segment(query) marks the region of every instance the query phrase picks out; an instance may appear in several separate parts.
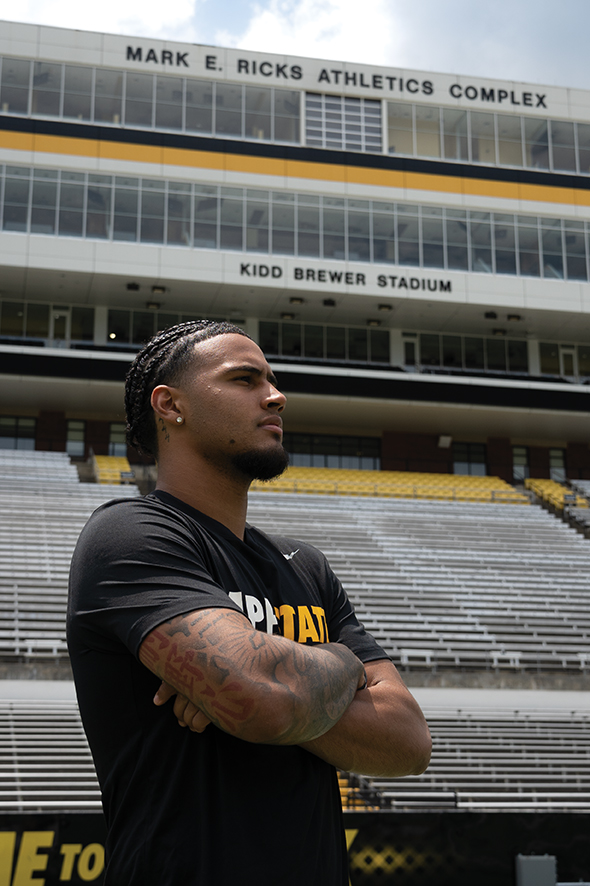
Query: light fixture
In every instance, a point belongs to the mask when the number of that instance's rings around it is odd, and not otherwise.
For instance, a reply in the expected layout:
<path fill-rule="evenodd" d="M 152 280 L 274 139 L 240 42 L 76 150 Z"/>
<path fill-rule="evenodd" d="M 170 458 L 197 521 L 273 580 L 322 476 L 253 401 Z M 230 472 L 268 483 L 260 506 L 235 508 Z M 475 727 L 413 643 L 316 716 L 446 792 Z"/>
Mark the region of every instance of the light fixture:
<path fill-rule="evenodd" d="M 381 320 L 371 318 L 366 321 L 368 326 L 373 327 L 379 327 L 381 324 Z"/>
<path fill-rule="evenodd" d="M 305 303 L 305 299 L 301 297 L 291 297 L 288 302 L 292 305 L 302 305 Z"/>
<path fill-rule="evenodd" d="M 378 307 L 378 311 L 383 312 L 389 312 L 393 310 L 393 309 L 392 305 L 388 304 L 379 304 Z"/>
<path fill-rule="evenodd" d="M 328 307 L 335 307 L 336 303 L 334 299 L 329 298 L 323 300 L 323 306 Z"/>
<path fill-rule="evenodd" d="M 451 447 L 452 441 L 452 436 L 448 435 L 440 435 L 438 439 L 438 448 L 447 449 Z"/>
<path fill-rule="evenodd" d="M 294 320 L 295 318 L 295 314 L 290 312 L 281 312 L 280 316 L 282 320 Z"/>
<path fill-rule="evenodd" d="M 130 282 L 126 284 L 126 287 L 127 291 L 139 291 L 140 287 L 136 282 Z"/>
<path fill-rule="evenodd" d="M 484 313 L 484 318 L 487 319 L 493 320 L 497 319 L 497 313 L 493 311 L 489 311 Z"/>
<path fill-rule="evenodd" d="M 109 334 L 109 338 L 112 340 L 116 339 L 116 333 L 112 332 Z"/>
<path fill-rule="evenodd" d="M 497 328 L 493 329 L 493 333 L 491 333 L 495 336 L 505 336 L 507 333 L 507 329 Z"/>
<path fill-rule="evenodd" d="M 161 285 L 155 285 L 151 287 L 152 294 L 157 295 L 161 295 L 165 293 L 167 288 Z"/>
<path fill-rule="evenodd" d="M 146 301 L 146 309 L 155 311 L 159 310 L 160 306 L 159 302 L 152 301 L 148 301 L 147 303 Z"/>
<path fill-rule="evenodd" d="M 507 320 L 511 322 L 517 322 L 521 320 L 522 319 L 521 315 L 517 314 L 508 314 L 507 316 Z"/>

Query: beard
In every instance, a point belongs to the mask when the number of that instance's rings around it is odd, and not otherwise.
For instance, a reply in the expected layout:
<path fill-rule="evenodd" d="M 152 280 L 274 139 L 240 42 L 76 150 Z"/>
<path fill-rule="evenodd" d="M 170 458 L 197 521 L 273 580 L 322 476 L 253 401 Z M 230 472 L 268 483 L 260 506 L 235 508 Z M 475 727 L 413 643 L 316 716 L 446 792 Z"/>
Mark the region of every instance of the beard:
<path fill-rule="evenodd" d="M 289 463 L 289 455 L 282 445 L 269 451 L 252 450 L 235 453 L 232 457 L 232 465 L 245 476 L 252 480 L 268 481 L 282 475 Z"/>

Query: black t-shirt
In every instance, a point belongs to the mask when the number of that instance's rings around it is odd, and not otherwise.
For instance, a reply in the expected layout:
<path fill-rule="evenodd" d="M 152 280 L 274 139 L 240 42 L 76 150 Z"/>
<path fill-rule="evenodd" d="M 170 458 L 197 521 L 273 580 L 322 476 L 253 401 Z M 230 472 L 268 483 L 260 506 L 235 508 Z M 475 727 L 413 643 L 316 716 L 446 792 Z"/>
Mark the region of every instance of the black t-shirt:
<path fill-rule="evenodd" d="M 248 525 L 243 542 L 222 525 L 166 493 L 156 492 L 144 498 L 116 500 L 96 510 L 83 530 L 71 564 L 68 641 L 81 714 L 95 762 L 108 829 L 105 886 L 303 886 L 344 886 L 348 881 L 340 799 L 335 769 L 301 747 L 254 744 L 235 738 L 210 724 L 201 735 L 179 727 L 172 711 L 172 702 L 157 708 L 152 700 L 160 681 L 138 660 L 139 645 L 150 631 L 172 617 L 198 609 L 220 607 L 243 611 L 256 628 L 307 643 L 338 641 L 346 645 L 364 662 L 388 657 L 360 625 L 342 587 L 319 550 L 288 538 L 271 537 Z"/>

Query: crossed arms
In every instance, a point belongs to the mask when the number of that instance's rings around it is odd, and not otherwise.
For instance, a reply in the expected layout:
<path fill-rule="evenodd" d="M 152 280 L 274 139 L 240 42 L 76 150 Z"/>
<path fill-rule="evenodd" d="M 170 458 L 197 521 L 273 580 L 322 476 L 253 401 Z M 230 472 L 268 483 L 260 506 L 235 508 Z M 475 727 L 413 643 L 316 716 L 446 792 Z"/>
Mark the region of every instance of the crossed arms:
<path fill-rule="evenodd" d="M 366 666 L 367 686 L 359 692 L 366 678 L 362 663 L 346 646 L 338 643 L 307 645 L 256 630 L 242 613 L 227 609 L 205 609 L 176 617 L 151 631 L 140 646 L 140 661 L 164 681 L 154 700 L 160 705 L 176 694 L 174 711 L 180 723 L 201 732 L 210 722 L 238 738 L 251 742 L 281 745 L 300 745 L 335 766 L 371 775 L 392 776 L 416 774 L 425 770 L 430 754 L 430 737 L 422 713 L 389 660 L 374 661 Z"/>

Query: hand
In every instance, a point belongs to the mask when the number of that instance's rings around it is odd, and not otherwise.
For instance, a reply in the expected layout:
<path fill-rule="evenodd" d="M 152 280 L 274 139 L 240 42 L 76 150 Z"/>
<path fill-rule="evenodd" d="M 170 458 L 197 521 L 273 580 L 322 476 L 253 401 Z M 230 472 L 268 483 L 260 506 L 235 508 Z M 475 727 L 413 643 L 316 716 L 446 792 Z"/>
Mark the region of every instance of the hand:
<path fill-rule="evenodd" d="M 163 681 L 160 686 L 154 698 L 155 705 L 163 705 L 174 696 L 176 696 L 173 710 L 180 726 L 187 727 L 194 732 L 202 733 L 207 726 L 211 721 L 204 713 L 185 697 L 177 692 L 172 686 Z"/>

